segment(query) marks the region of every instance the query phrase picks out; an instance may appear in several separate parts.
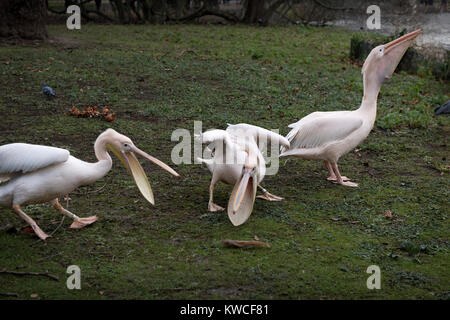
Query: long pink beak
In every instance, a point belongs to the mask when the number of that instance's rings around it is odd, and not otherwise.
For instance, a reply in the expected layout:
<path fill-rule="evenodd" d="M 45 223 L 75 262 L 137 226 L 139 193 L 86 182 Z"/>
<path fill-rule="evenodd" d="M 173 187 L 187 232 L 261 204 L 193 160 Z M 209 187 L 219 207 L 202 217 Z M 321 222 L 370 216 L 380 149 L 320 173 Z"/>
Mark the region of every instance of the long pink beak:
<path fill-rule="evenodd" d="M 385 49 L 386 51 L 394 47 L 399 44 L 404 42 L 408 40 L 411 40 L 418 36 L 422 31 L 422 29 L 417 29 L 417 30 L 402 36 L 386 44 L 385 45 Z"/>
<path fill-rule="evenodd" d="M 131 146 L 131 151 L 151 161 L 159 166 L 173 175 L 177 177 L 180 177 L 180 175 L 170 167 L 163 162 L 134 146 Z"/>

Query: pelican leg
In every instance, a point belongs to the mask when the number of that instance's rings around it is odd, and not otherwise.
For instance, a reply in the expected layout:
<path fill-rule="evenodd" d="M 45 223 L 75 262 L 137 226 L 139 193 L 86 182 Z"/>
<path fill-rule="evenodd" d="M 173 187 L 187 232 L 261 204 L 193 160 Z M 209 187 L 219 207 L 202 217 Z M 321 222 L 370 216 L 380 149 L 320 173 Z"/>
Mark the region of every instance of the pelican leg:
<path fill-rule="evenodd" d="M 66 209 L 59 203 L 58 199 L 56 199 L 51 202 L 54 208 L 61 213 L 74 220 L 70 227 L 71 228 L 76 228 L 74 229 L 82 228 L 93 223 L 98 220 L 98 216 L 96 216 L 96 215 L 84 218 L 80 218 Z"/>
<path fill-rule="evenodd" d="M 50 236 L 48 235 L 44 232 L 42 230 L 37 224 L 35 221 L 22 211 L 20 205 L 13 205 L 12 208 L 15 213 L 16 213 L 30 225 L 33 229 L 35 233 L 40 239 L 44 240 Z"/>
<path fill-rule="evenodd" d="M 326 159 L 325 164 L 328 170 L 330 175 L 327 179 L 329 181 L 333 181 L 333 182 L 337 181 L 337 179 L 336 175 L 333 170 L 330 161 L 327 161 Z M 341 177 L 343 181 L 350 181 L 351 179 L 345 176 L 343 176 Z"/>
<path fill-rule="evenodd" d="M 270 193 L 260 185 L 258 183 L 258 187 L 263 193 L 263 195 L 262 195 L 257 196 L 257 198 L 264 199 L 270 201 L 280 201 L 284 199 L 284 198 L 274 195 Z"/>
<path fill-rule="evenodd" d="M 348 181 L 344 181 L 342 176 L 341 176 L 336 162 L 333 162 L 332 164 L 331 162 L 332 168 L 336 176 L 336 181 L 335 183 L 346 186 L 353 187 L 358 187 L 358 184 L 353 182 Z"/>
<path fill-rule="evenodd" d="M 208 210 L 211 212 L 223 211 L 224 209 L 224 208 L 218 205 L 213 202 L 213 194 L 215 185 L 216 184 L 212 182 L 209 189 L 210 189 L 210 196 L 208 206 Z"/>

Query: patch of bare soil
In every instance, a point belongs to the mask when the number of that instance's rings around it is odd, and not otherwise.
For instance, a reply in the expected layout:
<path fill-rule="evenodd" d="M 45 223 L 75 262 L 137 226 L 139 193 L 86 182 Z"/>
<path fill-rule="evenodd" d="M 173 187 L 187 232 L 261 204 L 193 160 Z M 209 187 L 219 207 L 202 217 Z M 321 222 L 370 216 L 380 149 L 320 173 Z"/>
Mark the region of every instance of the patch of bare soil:
<path fill-rule="evenodd" d="M 65 48 L 66 49 L 77 48 L 82 45 L 86 44 L 86 42 L 81 40 L 71 38 L 63 37 L 54 37 L 46 40 L 46 42 L 52 45 L 61 46 Z"/>
<path fill-rule="evenodd" d="M 0 46 L 16 46 L 31 47 L 40 46 L 46 41 L 42 40 L 36 40 L 24 39 L 17 37 L 9 37 L 7 38 L 0 38 Z"/>
<path fill-rule="evenodd" d="M 76 48 L 83 44 L 84 46 L 87 42 L 80 40 L 71 38 L 61 37 L 52 37 L 45 40 L 36 40 L 24 39 L 16 37 L 9 37 L 7 38 L 0 38 L 0 46 L 15 46 L 32 47 L 36 47 L 41 46 L 44 44 L 48 44 L 62 47 L 66 49 Z"/>

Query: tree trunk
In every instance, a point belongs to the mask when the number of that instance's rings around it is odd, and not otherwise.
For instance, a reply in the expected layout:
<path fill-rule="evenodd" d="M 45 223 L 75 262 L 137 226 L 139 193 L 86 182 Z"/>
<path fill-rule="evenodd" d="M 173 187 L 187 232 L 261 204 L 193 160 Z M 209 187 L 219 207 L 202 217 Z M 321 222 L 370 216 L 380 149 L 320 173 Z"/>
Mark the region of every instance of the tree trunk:
<path fill-rule="evenodd" d="M 245 9 L 245 14 L 242 22 L 249 23 L 258 23 L 263 25 L 267 25 L 274 12 L 283 4 L 287 1 L 283 0 L 277 0 L 273 1 L 265 0 L 248 0 L 247 5 Z"/>
<path fill-rule="evenodd" d="M 152 22 L 155 23 L 163 23 L 167 21 L 168 15 L 168 8 L 167 1 L 165 0 L 155 0 L 153 1 L 152 2 L 151 11 L 153 16 L 152 17 Z"/>
<path fill-rule="evenodd" d="M 264 7 L 265 1 L 263 0 L 248 0 L 244 18 L 243 21 L 247 23 L 255 23 L 259 22 L 263 19 L 265 11 Z"/>
<path fill-rule="evenodd" d="M 13 36 L 28 39 L 45 39 L 48 37 L 45 25 L 46 11 L 45 0 L 0 0 L 0 37 L 9 37 Z"/>

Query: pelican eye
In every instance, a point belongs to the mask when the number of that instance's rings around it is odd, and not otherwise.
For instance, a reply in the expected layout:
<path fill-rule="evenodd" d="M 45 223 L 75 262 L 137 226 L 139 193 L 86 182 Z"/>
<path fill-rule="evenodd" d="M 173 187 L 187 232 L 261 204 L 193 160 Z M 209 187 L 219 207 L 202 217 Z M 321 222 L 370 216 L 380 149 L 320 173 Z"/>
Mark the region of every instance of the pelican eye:
<path fill-rule="evenodd" d="M 253 177 L 256 172 L 256 168 L 252 168 L 249 173 L 249 175 Z M 245 167 L 243 167 L 242 172 L 243 175 L 245 172 Z"/>
<path fill-rule="evenodd" d="M 123 147 L 125 151 L 129 151 L 131 148 L 131 147 L 128 143 L 124 143 L 123 146 Z"/>

